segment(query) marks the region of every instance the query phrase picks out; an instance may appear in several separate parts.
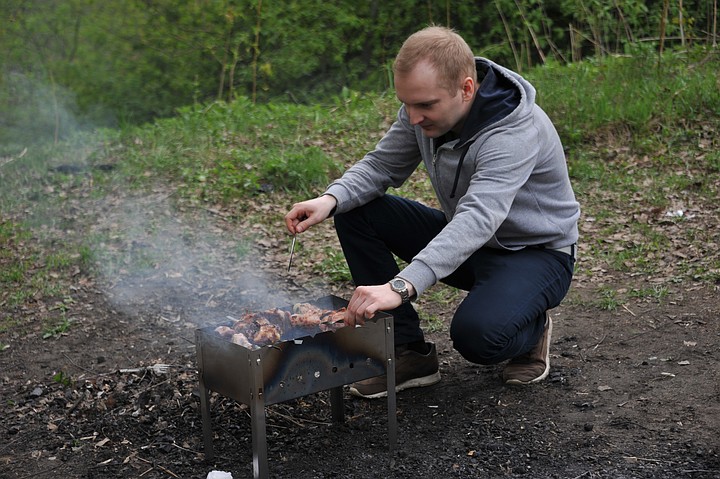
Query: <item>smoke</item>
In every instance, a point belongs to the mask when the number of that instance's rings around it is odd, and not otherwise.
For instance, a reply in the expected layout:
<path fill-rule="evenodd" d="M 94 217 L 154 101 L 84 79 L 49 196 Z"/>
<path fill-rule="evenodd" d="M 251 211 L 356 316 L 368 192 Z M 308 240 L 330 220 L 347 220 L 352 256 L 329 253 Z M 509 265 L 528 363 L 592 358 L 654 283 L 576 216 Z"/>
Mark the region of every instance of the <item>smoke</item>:
<path fill-rule="evenodd" d="M 88 282 L 96 286 L 113 308 L 136 318 L 187 327 L 214 324 L 252 308 L 289 304 L 288 287 L 269 287 L 275 280 L 268 277 L 286 267 L 285 258 L 279 262 L 262 259 L 286 251 L 281 226 L 272 234 L 278 241 L 255 241 L 247 234 L 254 225 L 234 225 L 200 207 L 179 206 L 173 186 L 159 182 L 153 187 L 138 190 L 125 182 L 130 180 L 113 171 L 122 160 L 122 154 L 103 154 L 107 145 L 92 132 L 91 124 L 76 120 L 74 96 L 62 88 L 37 82 L 25 75 L 10 73 L 2 76 L 9 93 L 2 100 L 9 113 L 0 119 L 0 138 L 4 139 L 0 158 L 0 211 L 3 217 L 10 217 L 29 226 L 48 249 L 60 246 L 76 257 L 81 248 L 90 251 L 91 262 Z M 105 166 L 102 177 L 94 175 L 99 166 Z"/>
<path fill-rule="evenodd" d="M 0 79 L 2 87 L 0 95 L 0 109 L 4 112 L 0 118 L 0 141 L 6 154 L 10 148 L 17 148 L 23 145 L 56 142 L 68 138 L 79 130 L 80 125 L 77 119 L 76 96 L 69 90 L 57 84 L 51 84 L 20 72 L 2 72 Z"/>
<path fill-rule="evenodd" d="M 297 275 L 287 273 L 290 240 L 281 223 L 264 226 L 247 222 L 226 221 L 216 212 L 208 212 L 205 208 L 190 206 L 181 200 L 175 201 L 173 190 L 160 188 L 144 193 L 116 190 L 114 194 L 103 198 L 95 207 L 98 220 L 89 231 L 96 254 L 96 262 L 101 268 L 102 289 L 113 306 L 128 315 L 156 322 L 160 325 L 174 324 L 184 328 L 193 328 L 226 323 L 229 318 L 238 318 L 247 311 L 278 307 L 326 296 L 331 290 L 325 278 L 314 278 L 310 281 L 298 271 Z M 297 261 L 304 259 L 301 250 Z"/>
<path fill-rule="evenodd" d="M 144 316 L 171 323 L 180 322 L 188 326 L 215 324 L 236 316 L 254 307 L 269 307 L 285 300 L 282 295 L 272 294 L 265 271 L 273 266 L 265 264 L 257 253 L 259 245 L 251 240 L 238 235 L 231 225 L 223 224 L 201 209 L 194 211 L 179 211 L 174 208 L 170 191 L 158 191 L 142 195 L 120 193 L 103 199 L 98 211 L 106 211 L 93 227 L 91 233 L 96 242 L 95 249 L 107 297 L 115 307 L 133 316 Z"/>

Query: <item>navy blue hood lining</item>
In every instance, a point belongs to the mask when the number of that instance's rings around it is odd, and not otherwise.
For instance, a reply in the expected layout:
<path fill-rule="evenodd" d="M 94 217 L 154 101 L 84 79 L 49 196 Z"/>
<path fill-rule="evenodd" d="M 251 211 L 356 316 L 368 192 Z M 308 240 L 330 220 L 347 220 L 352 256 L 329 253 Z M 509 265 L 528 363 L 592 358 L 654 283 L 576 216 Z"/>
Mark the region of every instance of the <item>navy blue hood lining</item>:
<path fill-rule="evenodd" d="M 450 197 L 454 199 L 462 166 L 470 144 L 470 140 L 481 130 L 487 126 L 500 120 L 508 115 L 519 106 L 521 98 L 521 93 L 515 84 L 502 75 L 497 75 L 495 71 L 480 60 L 476 60 L 479 85 L 475 98 L 464 124 L 457 144 L 454 149 L 464 149 L 457 166 L 453 186 Z M 440 144 L 444 143 L 447 138 L 442 138 Z"/>
<path fill-rule="evenodd" d="M 517 108 L 521 99 L 521 93 L 517 86 L 509 79 L 502 75 L 498 75 L 496 71 L 480 60 L 476 60 L 477 71 L 479 84 L 475 99 L 463 126 L 458 146 L 462 145 L 473 137 L 479 131 L 487 126 L 504 118 Z"/>

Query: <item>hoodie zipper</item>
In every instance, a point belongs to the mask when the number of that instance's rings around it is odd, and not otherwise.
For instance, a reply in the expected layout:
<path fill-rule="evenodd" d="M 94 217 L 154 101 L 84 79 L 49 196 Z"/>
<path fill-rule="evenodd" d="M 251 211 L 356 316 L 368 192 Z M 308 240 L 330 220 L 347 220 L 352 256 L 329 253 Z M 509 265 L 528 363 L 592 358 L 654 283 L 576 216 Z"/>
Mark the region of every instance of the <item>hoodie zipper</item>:
<path fill-rule="evenodd" d="M 431 146 L 433 150 L 432 162 L 431 163 L 433 167 L 434 170 L 436 163 L 436 162 L 440 148 L 442 147 L 442 143 L 438 145 L 436 145 L 436 144 L 438 140 L 437 139 L 433 139 L 431 145 Z"/>
<path fill-rule="evenodd" d="M 467 144 L 462 147 L 462 151 L 456 168 L 455 175 L 451 192 L 449 198 L 454 198 L 456 193 L 457 188 L 465 157 L 469 149 L 470 144 Z M 437 170 L 436 163 L 441 150 L 445 145 L 443 144 L 434 151 L 432 159 L 432 166 L 436 177 L 439 178 L 439 173 Z"/>
<path fill-rule="evenodd" d="M 458 162 L 452 189 L 450 195 L 450 199 L 454 198 L 457 188 L 464 160 L 467 153 L 469 149 L 469 145 L 464 147 Z"/>

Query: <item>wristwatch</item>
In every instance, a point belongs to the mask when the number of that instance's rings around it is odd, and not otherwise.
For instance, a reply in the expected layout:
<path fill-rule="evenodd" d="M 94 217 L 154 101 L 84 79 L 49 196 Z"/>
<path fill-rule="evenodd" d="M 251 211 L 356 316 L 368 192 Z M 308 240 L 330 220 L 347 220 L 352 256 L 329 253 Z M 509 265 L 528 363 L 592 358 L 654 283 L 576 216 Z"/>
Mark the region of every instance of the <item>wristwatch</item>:
<path fill-rule="evenodd" d="M 400 295 L 402 303 L 406 303 L 410 301 L 410 297 L 406 281 L 398 277 L 394 277 L 389 283 L 392 290 Z"/>

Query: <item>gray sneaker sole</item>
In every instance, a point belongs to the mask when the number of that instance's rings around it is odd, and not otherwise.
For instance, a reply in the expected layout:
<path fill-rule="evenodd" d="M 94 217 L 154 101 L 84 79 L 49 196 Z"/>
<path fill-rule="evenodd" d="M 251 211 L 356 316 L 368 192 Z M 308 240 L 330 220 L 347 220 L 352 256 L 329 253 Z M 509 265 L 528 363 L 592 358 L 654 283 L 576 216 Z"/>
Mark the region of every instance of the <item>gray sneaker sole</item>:
<path fill-rule="evenodd" d="M 399 384 L 397 384 L 395 389 L 396 393 L 407 389 L 419 387 L 427 387 L 438 383 L 442 379 L 439 371 L 433 374 L 419 378 L 411 379 Z M 354 396 L 369 399 L 387 398 L 387 391 L 383 391 L 378 393 L 366 395 L 359 392 L 356 388 L 351 386 L 348 391 Z"/>

